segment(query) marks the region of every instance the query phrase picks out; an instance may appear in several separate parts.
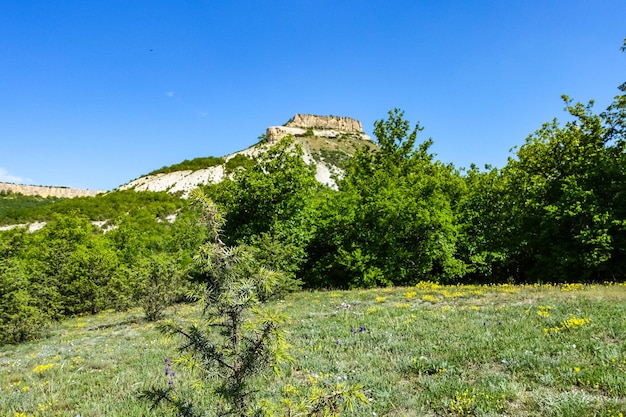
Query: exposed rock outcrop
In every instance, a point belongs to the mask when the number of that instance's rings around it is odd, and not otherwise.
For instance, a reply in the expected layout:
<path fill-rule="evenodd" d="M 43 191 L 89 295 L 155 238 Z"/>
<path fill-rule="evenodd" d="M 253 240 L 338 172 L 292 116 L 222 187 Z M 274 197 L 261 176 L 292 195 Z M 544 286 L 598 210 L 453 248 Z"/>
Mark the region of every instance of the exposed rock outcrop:
<path fill-rule="evenodd" d="M 0 191 L 12 192 L 27 195 L 34 195 L 44 197 L 53 196 L 51 197 L 70 198 L 88 196 L 93 196 L 105 192 L 101 190 L 93 190 L 48 186 L 40 186 L 24 185 L 0 182 Z"/>
<path fill-rule="evenodd" d="M 369 136 L 364 133 L 361 122 L 357 120 L 348 117 L 330 116 L 322 116 L 303 114 L 297 114 L 283 126 L 272 126 L 267 128 L 266 133 L 266 138 L 268 142 L 273 143 L 280 141 L 283 137 L 290 135 L 295 137 L 309 135 L 334 139 L 343 136 L 348 136 L 356 139 L 367 140 L 372 140 Z"/>
<path fill-rule="evenodd" d="M 332 129 L 347 132 L 353 132 L 364 133 L 361 122 L 357 120 L 348 117 L 330 116 L 322 116 L 303 114 L 296 114 L 292 119 L 285 124 L 286 127 L 293 127 L 317 129 Z"/>

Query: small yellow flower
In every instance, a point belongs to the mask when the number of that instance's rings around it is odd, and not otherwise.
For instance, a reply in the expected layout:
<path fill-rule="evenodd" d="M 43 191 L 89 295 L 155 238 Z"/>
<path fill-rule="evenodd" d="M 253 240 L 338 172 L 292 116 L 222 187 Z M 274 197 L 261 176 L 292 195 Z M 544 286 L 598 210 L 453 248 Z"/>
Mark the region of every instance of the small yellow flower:
<path fill-rule="evenodd" d="M 422 301 L 430 302 L 431 303 L 435 303 L 439 302 L 439 298 L 436 297 L 432 295 L 427 294 L 422 297 Z"/>
<path fill-rule="evenodd" d="M 284 389 L 285 393 L 288 394 L 297 394 L 298 392 L 298 390 L 292 385 L 287 385 Z"/>
<path fill-rule="evenodd" d="M 48 363 L 48 364 L 36 366 L 32 371 L 34 373 L 39 373 L 49 369 L 55 365 L 51 363 Z"/>

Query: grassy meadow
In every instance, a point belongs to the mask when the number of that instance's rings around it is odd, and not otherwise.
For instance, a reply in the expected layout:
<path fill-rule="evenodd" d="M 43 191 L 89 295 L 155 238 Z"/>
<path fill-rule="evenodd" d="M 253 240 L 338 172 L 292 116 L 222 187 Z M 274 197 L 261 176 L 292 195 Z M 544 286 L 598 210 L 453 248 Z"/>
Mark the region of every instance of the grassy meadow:
<path fill-rule="evenodd" d="M 285 323 L 293 362 L 284 364 L 280 375 L 266 374 L 259 381 L 259 395 L 274 402 L 305 397 L 312 387 L 332 387 L 338 383 L 361 386 L 368 402 L 355 404 L 351 416 L 620 416 L 626 415 L 626 285 L 442 286 L 425 282 L 413 287 L 346 291 L 300 292 L 268 305 L 289 317 Z M 20 345 L 0 347 L 0 415 L 12 417 L 37 416 L 116 416 L 169 415 L 164 407 L 150 410 L 150 404 L 138 398 L 140 391 L 173 383 L 182 396 L 188 390 L 198 403 L 212 401 L 198 392 L 206 381 L 201 380 L 177 353 L 176 340 L 161 335 L 155 324 L 144 321 L 140 309 L 121 313 L 107 313 L 70 319 L 56 325 L 45 339 Z M 192 305 L 179 305 L 167 311 L 167 320 L 201 323 L 200 309 Z M 177 376 L 166 376 L 164 358 L 168 357 Z"/>

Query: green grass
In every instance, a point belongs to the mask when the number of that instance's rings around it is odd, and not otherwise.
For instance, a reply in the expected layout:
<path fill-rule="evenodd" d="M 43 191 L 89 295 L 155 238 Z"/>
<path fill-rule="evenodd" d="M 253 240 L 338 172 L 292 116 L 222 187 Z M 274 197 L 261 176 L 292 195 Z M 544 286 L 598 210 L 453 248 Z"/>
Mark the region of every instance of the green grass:
<path fill-rule="evenodd" d="M 626 414 L 626 285 L 566 286 L 468 286 L 448 287 L 425 283 L 415 287 L 349 291 L 301 292 L 269 305 L 290 317 L 286 325 L 293 363 L 284 366 L 280 377 L 269 373 L 258 381 L 262 398 L 302 397 L 314 386 L 334 385 L 338 381 L 362 386 L 370 404 L 356 406 L 352 415 L 405 416 L 507 415 L 524 416 L 618 416 Z M 66 320 L 53 329 L 48 338 L 35 342 L 0 348 L 0 416 L 117 416 L 166 415 L 166 409 L 150 411 L 147 403 L 137 399 L 138 393 L 150 387 L 165 387 L 164 358 L 169 357 L 177 374 L 174 383 L 181 392 L 203 383 L 177 356 L 176 341 L 164 337 L 152 324 L 144 322 L 139 311 L 112 313 Z M 168 311 L 168 317 L 177 321 L 201 323 L 198 308 L 184 304 Z M 196 393 L 195 400 L 209 404 L 211 400 Z"/>

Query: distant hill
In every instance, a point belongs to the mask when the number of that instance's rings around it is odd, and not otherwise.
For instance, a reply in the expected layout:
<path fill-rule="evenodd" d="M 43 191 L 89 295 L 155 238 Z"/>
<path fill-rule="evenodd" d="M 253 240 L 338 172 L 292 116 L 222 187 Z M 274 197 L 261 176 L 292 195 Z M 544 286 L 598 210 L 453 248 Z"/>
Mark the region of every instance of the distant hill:
<path fill-rule="evenodd" d="M 63 187 L 53 186 L 44 186 L 24 185 L 0 182 L 0 192 L 10 192 L 23 195 L 45 197 L 69 198 L 89 196 L 95 196 L 106 191 L 98 190 L 92 190 Z"/>
<path fill-rule="evenodd" d="M 184 197 L 193 189 L 201 185 L 218 182 L 231 173 L 238 167 L 253 162 L 257 155 L 286 136 L 292 136 L 296 144 L 300 144 L 304 152 L 303 158 L 307 163 L 316 165 L 316 177 L 318 181 L 332 187 L 336 186 L 333 176 L 342 174 L 345 164 L 354 154 L 358 148 L 365 146 L 376 147 L 369 136 L 365 134 L 359 121 L 346 117 L 297 114 L 284 125 L 267 127 L 265 134 L 258 143 L 246 149 L 219 158 L 213 157 L 199 158 L 160 169 L 132 181 L 118 188 L 121 190 L 181 192 Z"/>

